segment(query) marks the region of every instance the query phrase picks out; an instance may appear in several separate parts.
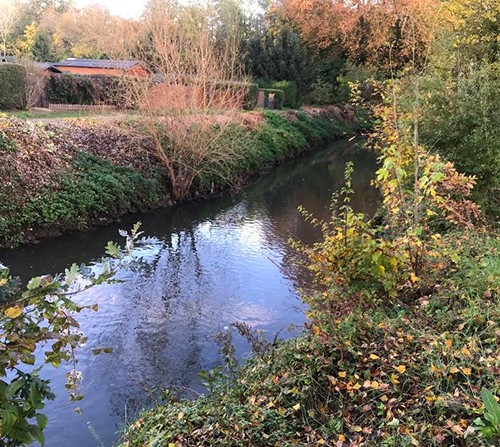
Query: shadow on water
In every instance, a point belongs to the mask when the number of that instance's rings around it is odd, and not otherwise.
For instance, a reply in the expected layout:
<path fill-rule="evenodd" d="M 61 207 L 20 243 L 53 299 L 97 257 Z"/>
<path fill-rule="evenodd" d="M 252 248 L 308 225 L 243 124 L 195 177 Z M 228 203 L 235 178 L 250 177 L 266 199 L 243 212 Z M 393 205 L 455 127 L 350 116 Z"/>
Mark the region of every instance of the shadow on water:
<path fill-rule="evenodd" d="M 79 368 L 85 377 L 81 388 L 86 398 L 77 404 L 70 404 L 64 391 L 65 369 L 44 368 L 43 374 L 49 378 L 58 397 L 45 408 L 50 422 L 46 431 L 48 446 L 72 446 L 112 445 L 122 424 L 134 416 L 137 409 L 150 403 L 157 391 L 166 387 L 202 391 L 197 376 L 199 371 L 218 365 L 217 348 L 209 335 L 236 321 L 242 321 L 272 337 L 292 324 L 301 325 L 304 321 L 304 308 L 299 295 L 300 271 L 290 265 L 291 252 L 287 242 L 290 237 L 308 243 L 318 240 L 320 234 L 304 222 L 297 209 L 300 204 L 320 218 L 328 218 L 331 195 L 342 186 L 345 162 L 352 160 L 356 166 L 353 181 L 356 192 L 353 203 L 356 210 L 373 214 L 378 202 L 377 192 L 369 185 L 375 170 L 374 156 L 344 141 L 276 168 L 239 193 L 219 197 L 153 213 L 127 216 L 120 222 L 90 232 L 65 236 L 13 251 L 0 251 L 0 260 L 24 279 L 40 274 L 61 272 L 70 263 L 84 263 L 97 269 L 107 240 L 119 241 L 118 228 L 129 228 L 139 219 L 148 238 L 137 254 L 140 259 L 131 270 L 118 272 L 122 283 L 101 286 L 77 297 L 82 304 L 99 303 L 99 312 L 79 316 L 82 330 L 88 337 L 88 344 L 79 351 Z M 241 338 L 235 337 L 235 346 L 240 359 L 248 354 L 248 347 Z M 113 353 L 94 356 L 90 350 L 95 347 L 111 347 Z M 100 442 L 91 434 L 91 430 L 98 435 Z"/>

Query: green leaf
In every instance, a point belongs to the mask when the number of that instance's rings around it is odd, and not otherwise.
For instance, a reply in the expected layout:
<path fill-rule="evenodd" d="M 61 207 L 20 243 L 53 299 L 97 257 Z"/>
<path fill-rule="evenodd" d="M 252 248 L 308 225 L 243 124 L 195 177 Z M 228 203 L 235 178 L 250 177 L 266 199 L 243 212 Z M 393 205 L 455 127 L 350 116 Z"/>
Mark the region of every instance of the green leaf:
<path fill-rule="evenodd" d="M 40 287 L 41 283 L 42 277 L 35 277 L 31 279 L 27 285 L 27 289 L 29 290 L 32 290 Z"/>
<path fill-rule="evenodd" d="M 4 436 L 10 432 L 14 426 L 18 418 L 17 414 L 15 410 L 15 409 L 8 407 L 10 408 L 5 408 L 1 410 L 2 418 L 2 435 L 5 435 Z"/>
<path fill-rule="evenodd" d="M 23 379 L 19 379 L 14 381 L 7 387 L 7 389 L 5 393 L 5 397 L 7 400 L 11 400 L 16 394 L 25 384 L 25 380 Z"/>
<path fill-rule="evenodd" d="M 70 269 L 65 269 L 66 281 L 69 285 L 75 282 L 78 277 L 79 269 L 80 268 L 76 265 L 78 264 L 73 263 Z"/>
<path fill-rule="evenodd" d="M 109 241 L 106 246 L 106 248 L 105 253 L 112 257 L 117 258 L 119 257 L 120 253 L 120 248 L 118 245 L 111 241 Z"/>
<path fill-rule="evenodd" d="M 43 447 L 44 446 L 45 440 L 42 430 L 36 425 L 30 425 L 28 429 L 28 431 L 33 438 Z"/>
<path fill-rule="evenodd" d="M 36 419 L 38 427 L 42 430 L 47 426 L 48 419 L 46 415 L 39 413 L 37 414 L 36 415 Z"/>
<path fill-rule="evenodd" d="M 485 407 L 485 411 L 484 415 L 485 419 L 491 423 L 495 429 L 500 429 L 500 405 L 496 400 L 494 395 L 487 389 L 483 388 L 481 391 L 482 400 Z"/>

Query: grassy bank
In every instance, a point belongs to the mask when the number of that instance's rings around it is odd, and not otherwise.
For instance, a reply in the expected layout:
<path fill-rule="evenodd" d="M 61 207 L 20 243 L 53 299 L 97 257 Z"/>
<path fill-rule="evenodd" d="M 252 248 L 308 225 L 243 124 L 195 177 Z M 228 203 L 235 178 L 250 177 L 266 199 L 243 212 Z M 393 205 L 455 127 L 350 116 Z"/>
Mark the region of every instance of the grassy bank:
<path fill-rule="evenodd" d="M 134 118 L 112 120 L 80 119 L 36 123 L 9 118 L 0 121 L 0 246 L 10 247 L 58 233 L 86 229 L 95 224 L 104 223 L 130 212 L 152 209 L 170 204 L 168 181 L 161 163 L 151 154 L 149 141 L 142 133 Z M 253 124 L 248 128 L 240 127 L 237 131 L 253 133 L 236 168 L 231 168 L 232 178 L 222 175 L 196 179 L 190 198 L 215 192 L 232 183 L 240 183 L 271 165 L 287 159 L 334 138 L 339 138 L 362 128 L 366 123 L 355 116 L 353 110 L 334 107 L 300 112 L 277 113 L 273 112 L 251 112 Z"/>
<path fill-rule="evenodd" d="M 472 236 L 461 233 L 449 235 L 444 243 L 458 246 L 456 263 L 441 274 L 432 288 L 415 299 L 380 302 L 374 307 L 353 309 L 349 301 L 333 315 L 324 309 L 312 316 L 312 322 L 300 337 L 262 349 L 240 369 L 230 374 L 214 371 L 207 378 L 210 394 L 192 401 L 171 399 L 142 414 L 126 431 L 120 444 L 124 447 L 139 446 L 358 446 L 376 447 L 435 446 L 494 446 L 500 432 L 499 416 L 493 401 L 483 402 L 481 391 L 486 389 L 498 395 L 500 366 L 498 343 L 500 312 L 500 238 L 485 234 Z M 323 291 L 320 298 L 323 302 L 329 292 Z M 305 297 L 308 302 L 313 303 L 317 297 Z"/>

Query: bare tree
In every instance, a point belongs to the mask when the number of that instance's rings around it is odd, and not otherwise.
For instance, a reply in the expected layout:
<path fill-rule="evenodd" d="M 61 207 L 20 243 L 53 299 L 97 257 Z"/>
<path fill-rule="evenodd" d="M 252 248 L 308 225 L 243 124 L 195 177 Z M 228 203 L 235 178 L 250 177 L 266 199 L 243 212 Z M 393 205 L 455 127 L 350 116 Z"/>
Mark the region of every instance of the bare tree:
<path fill-rule="evenodd" d="M 155 0 L 149 4 L 149 13 L 145 17 L 145 33 L 148 37 L 148 47 L 145 51 L 143 59 L 148 60 L 152 74 L 151 78 L 126 78 L 127 91 L 134 107 L 138 109 L 154 145 L 154 151 L 165 167 L 171 183 L 173 200 L 180 200 L 188 197 L 195 179 L 209 179 L 230 180 L 248 142 L 250 133 L 243 131 L 243 115 L 241 111 L 248 84 L 240 82 L 243 78 L 238 57 L 238 35 L 228 36 L 223 47 L 216 42 L 208 8 L 202 7 L 181 7 L 175 1 Z"/>
<path fill-rule="evenodd" d="M 2 44 L 2 52 L 3 56 L 7 56 L 7 40 L 10 33 L 11 32 L 16 20 L 16 14 L 17 14 L 15 6 L 13 2 L 9 0 L 0 0 L 0 37 Z"/>
<path fill-rule="evenodd" d="M 25 98 L 27 109 L 37 106 L 45 92 L 45 88 L 49 77 L 47 70 L 37 63 L 29 59 L 21 58 L 18 62 L 26 68 L 26 81 Z"/>

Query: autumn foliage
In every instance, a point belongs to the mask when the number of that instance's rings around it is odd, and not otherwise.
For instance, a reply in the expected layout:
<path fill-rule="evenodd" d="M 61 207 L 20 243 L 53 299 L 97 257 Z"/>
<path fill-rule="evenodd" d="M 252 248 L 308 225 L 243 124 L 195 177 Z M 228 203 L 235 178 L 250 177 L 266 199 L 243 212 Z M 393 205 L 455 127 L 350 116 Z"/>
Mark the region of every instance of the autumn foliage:
<path fill-rule="evenodd" d="M 305 40 L 311 47 L 319 49 L 333 49 L 340 53 L 345 53 L 352 62 L 370 65 L 377 68 L 399 68 L 414 55 L 415 47 L 412 42 L 418 42 L 416 50 L 418 58 L 422 59 L 428 45 L 432 40 L 436 29 L 436 22 L 439 18 L 440 2 L 436 0 L 410 0 L 370 1 L 358 0 L 351 1 L 337 0 L 282 0 L 275 6 L 282 10 L 285 16 L 297 24 Z"/>

